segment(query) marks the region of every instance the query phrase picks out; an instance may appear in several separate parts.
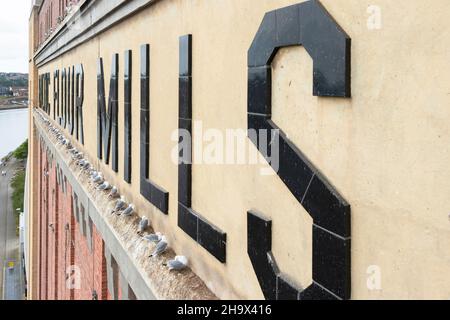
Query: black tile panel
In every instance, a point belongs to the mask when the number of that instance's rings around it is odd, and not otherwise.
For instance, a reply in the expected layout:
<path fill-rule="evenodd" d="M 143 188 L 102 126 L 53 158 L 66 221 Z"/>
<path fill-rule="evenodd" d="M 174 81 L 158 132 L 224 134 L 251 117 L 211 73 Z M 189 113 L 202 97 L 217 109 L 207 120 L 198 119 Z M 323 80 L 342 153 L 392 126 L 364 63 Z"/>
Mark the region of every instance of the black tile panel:
<path fill-rule="evenodd" d="M 70 128 L 70 68 L 68 68 L 66 69 L 65 88 L 65 127 L 66 129 Z"/>
<path fill-rule="evenodd" d="M 301 203 L 315 172 L 313 166 L 303 154 L 270 119 L 268 116 L 254 114 L 248 113 L 248 129 L 253 131 L 252 135 L 249 130 L 249 137 L 264 157 L 271 157 L 271 148 L 270 143 L 273 138 L 279 137 L 279 159 L 278 168 L 274 167 L 274 169 L 278 169 L 277 173 L 299 202 Z M 261 130 L 264 130 L 269 138 L 265 140 L 259 138 Z M 256 129 L 256 135 L 254 131 Z"/>
<path fill-rule="evenodd" d="M 331 16 L 319 1 L 308 1 L 300 5 L 301 38 L 301 42 L 313 59 L 314 63 L 314 76 L 313 83 L 315 96 L 347 97 L 351 97 L 350 82 L 350 53 L 351 41 L 348 35 L 341 28 Z"/>
<path fill-rule="evenodd" d="M 178 166 L 178 190 L 179 194 L 178 201 L 185 206 L 189 208 L 192 206 L 192 165 L 183 163 Z"/>
<path fill-rule="evenodd" d="M 149 179 L 149 160 L 150 152 L 149 148 L 150 134 L 150 121 L 149 98 L 149 45 L 142 45 L 141 48 L 141 77 L 140 84 L 141 100 L 140 123 L 140 156 L 141 178 Z"/>
<path fill-rule="evenodd" d="M 109 96 L 108 110 L 109 120 L 109 126 L 107 123 L 106 127 L 111 129 L 106 131 L 110 137 L 106 137 L 106 145 L 108 145 L 111 138 L 111 146 L 112 168 L 113 172 L 118 172 L 118 131 L 118 89 L 119 56 L 118 54 L 114 54 L 112 59 L 110 87 Z M 108 164 L 108 160 L 109 156 L 105 157 L 105 163 Z M 105 150 L 105 154 L 109 155 L 108 154 Z"/>
<path fill-rule="evenodd" d="M 314 225 L 313 230 L 313 277 L 314 281 L 344 300 L 350 299 L 351 295 L 351 243 L 349 239 L 344 239 L 330 233 Z"/>
<path fill-rule="evenodd" d="M 248 67 L 258 67 L 268 65 L 273 58 L 276 52 L 277 45 L 276 18 L 276 14 L 275 10 L 270 12 L 266 13 L 261 24 L 260 28 L 258 30 L 254 40 L 248 52 Z"/>
<path fill-rule="evenodd" d="M 103 159 L 103 141 L 102 143 L 103 135 L 103 130 L 102 113 L 105 108 L 105 98 L 104 87 L 105 89 L 104 82 L 104 76 L 103 59 L 99 57 L 97 64 L 97 156 L 99 159 Z M 63 78 L 65 78 L 65 69 L 63 72 Z M 66 88 L 65 91 L 66 93 Z"/>
<path fill-rule="evenodd" d="M 179 76 L 182 77 L 192 76 L 192 35 L 188 34 L 190 35 L 181 36 L 179 39 Z"/>
<path fill-rule="evenodd" d="M 150 185 L 150 199 L 149 201 L 157 208 L 162 212 L 167 215 L 169 211 L 169 193 L 165 190 L 160 187 L 149 180 L 145 182 Z"/>
<path fill-rule="evenodd" d="M 317 173 L 311 182 L 302 204 L 306 210 L 312 217 L 315 224 L 340 236 L 346 238 L 350 237 L 351 233 L 351 210 L 350 206 L 326 180 L 321 174 Z"/>
<path fill-rule="evenodd" d="M 198 225 L 198 217 L 194 214 L 191 212 L 189 208 L 181 204 L 179 204 L 178 209 L 178 226 L 195 241 L 197 241 Z"/>
<path fill-rule="evenodd" d="M 258 114 L 271 115 L 272 109 L 272 99 L 271 95 L 272 89 L 272 71 L 270 66 L 264 66 L 260 67 L 254 67 L 248 69 L 248 112 Z"/>
<path fill-rule="evenodd" d="M 296 198 L 301 203 L 304 196 L 314 174 L 314 169 L 300 150 L 283 135 L 280 135 L 279 146 L 279 151 L 280 155 L 279 160 L 279 168 L 278 175 Z"/>
<path fill-rule="evenodd" d="M 192 78 L 190 77 L 180 77 L 179 80 L 179 117 L 185 119 L 191 119 L 192 117 Z"/>
<path fill-rule="evenodd" d="M 276 19 L 276 32 L 277 36 L 276 41 L 276 47 L 284 47 L 296 45 L 301 45 L 300 18 L 299 20 L 301 4 L 294 5 L 282 8 L 275 11 Z"/>
<path fill-rule="evenodd" d="M 313 300 L 328 301 L 332 301 L 339 300 L 338 298 L 320 286 L 314 283 L 312 285 L 303 291 L 299 293 L 299 300 L 304 300 L 309 301 Z"/>
<path fill-rule="evenodd" d="M 61 98 L 61 109 L 60 124 L 66 129 L 67 121 L 67 79 L 66 68 L 65 67 L 62 71 L 61 76 L 61 93 L 62 91 Z"/>
<path fill-rule="evenodd" d="M 74 79 L 73 77 L 74 71 L 73 67 L 69 67 L 68 70 L 68 119 L 67 117 L 68 123 L 68 130 L 70 135 L 73 135 L 74 127 L 74 122 L 73 124 L 74 118 L 74 109 L 73 100 L 74 92 L 73 87 Z"/>
<path fill-rule="evenodd" d="M 53 119 L 56 120 L 59 115 L 59 99 L 60 89 L 59 84 L 60 86 L 59 77 L 59 70 L 55 70 L 53 76 Z"/>
<path fill-rule="evenodd" d="M 203 218 L 199 216 L 198 223 L 198 229 L 197 242 L 221 262 L 224 263 L 226 262 L 226 234 L 220 230 Z"/>
<path fill-rule="evenodd" d="M 263 218 L 252 212 L 248 212 L 247 219 L 248 219 L 247 232 L 247 248 L 250 259 L 264 295 L 267 300 L 276 300 L 277 294 L 277 277 L 276 270 L 273 269 L 273 265 L 270 262 L 269 255 L 272 249 L 272 222 Z"/>
<path fill-rule="evenodd" d="M 248 130 L 256 131 L 257 135 L 256 134 L 256 138 L 259 138 L 259 131 L 262 130 L 270 131 L 272 128 L 268 121 L 269 119 L 270 121 L 270 116 L 258 114 L 254 114 L 250 113 L 248 115 Z M 259 139 L 253 139 L 253 134 L 252 135 L 249 131 L 249 137 L 256 147 L 259 147 Z"/>
<path fill-rule="evenodd" d="M 187 207 L 191 207 L 192 191 L 192 121 L 190 120 L 179 118 L 179 131 L 180 129 L 179 138 L 179 178 L 179 201 Z"/>
<path fill-rule="evenodd" d="M 277 300 L 298 300 L 299 294 L 299 290 L 293 285 L 288 282 L 283 276 L 279 275 L 277 277 Z"/>
<path fill-rule="evenodd" d="M 150 54 L 149 56 L 150 49 L 150 45 L 148 44 L 142 44 L 140 48 L 140 55 L 141 59 L 140 68 L 140 73 L 141 79 L 143 78 L 147 78 L 151 75 L 149 74 L 150 62 Z"/>

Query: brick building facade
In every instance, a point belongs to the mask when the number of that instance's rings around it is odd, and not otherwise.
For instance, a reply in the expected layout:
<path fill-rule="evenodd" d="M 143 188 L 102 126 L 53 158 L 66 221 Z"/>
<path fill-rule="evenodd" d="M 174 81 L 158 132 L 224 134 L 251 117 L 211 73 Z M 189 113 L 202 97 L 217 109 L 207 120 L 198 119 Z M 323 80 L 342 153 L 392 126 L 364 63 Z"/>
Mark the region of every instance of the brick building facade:
<path fill-rule="evenodd" d="M 78 201 L 77 195 L 73 193 L 71 186 L 54 160 L 50 155 L 45 145 L 41 141 L 39 145 L 39 183 L 41 187 L 40 191 L 39 208 L 39 284 L 40 290 L 38 299 L 49 300 L 84 300 L 95 299 L 104 300 L 111 296 L 107 288 L 106 261 L 104 243 L 92 222 L 86 224 L 84 217 L 86 210 Z M 87 228 L 92 229 L 88 237 Z"/>

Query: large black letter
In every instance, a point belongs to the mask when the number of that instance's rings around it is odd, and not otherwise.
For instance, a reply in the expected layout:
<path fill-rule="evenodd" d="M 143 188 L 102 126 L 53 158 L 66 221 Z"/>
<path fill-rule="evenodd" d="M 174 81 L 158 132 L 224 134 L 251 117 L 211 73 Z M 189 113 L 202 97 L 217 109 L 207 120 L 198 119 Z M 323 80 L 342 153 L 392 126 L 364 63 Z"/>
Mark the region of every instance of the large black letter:
<path fill-rule="evenodd" d="M 300 203 L 314 220 L 313 233 L 313 284 L 303 291 L 291 285 L 281 276 L 271 253 L 271 233 L 270 222 L 253 213 L 248 214 L 248 252 L 265 297 L 269 299 L 349 299 L 351 295 L 350 231 L 350 206 L 319 171 L 281 131 L 280 136 L 280 159 L 278 175 Z M 248 54 L 248 128 L 255 130 L 272 130 L 279 129 L 271 119 L 271 63 L 278 49 L 286 46 L 303 45 L 308 53 L 312 56 L 314 64 L 314 83 L 313 94 L 322 97 L 350 97 L 350 39 L 318 1 L 309 1 L 273 11 L 266 14 Z M 269 150 L 269 145 L 260 145 L 264 142 L 251 139 L 264 156 L 263 150 Z"/>
<path fill-rule="evenodd" d="M 112 62 L 111 73 L 110 86 L 108 102 L 108 112 L 106 109 L 105 101 L 104 80 L 103 61 L 101 57 L 98 61 L 97 82 L 98 97 L 97 120 L 97 126 L 98 156 L 99 160 L 104 158 L 106 164 L 109 164 L 111 145 L 111 137 L 112 139 L 112 169 L 118 173 L 118 101 L 118 54 L 114 54 Z"/>
<path fill-rule="evenodd" d="M 180 162 L 178 172 L 178 226 L 188 235 L 222 263 L 226 263 L 226 234 L 202 217 L 191 208 L 192 204 L 192 138 L 191 140 L 190 150 L 183 150 L 180 147 Z M 179 42 L 179 130 L 184 130 L 192 137 L 192 35 L 181 36 Z M 180 134 L 180 140 L 183 135 Z M 189 154 L 182 154 L 186 152 Z"/>
<path fill-rule="evenodd" d="M 150 175 L 150 113 L 149 87 L 150 79 L 150 56 L 149 54 L 150 46 L 147 44 L 141 46 L 141 89 L 140 140 L 140 190 L 142 195 L 152 204 L 165 214 L 168 214 L 169 193 L 164 190 L 152 182 L 149 177 Z"/>
<path fill-rule="evenodd" d="M 59 115 L 59 97 L 60 91 L 59 74 L 59 70 L 54 71 L 53 84 L 54 89 L 53 94 L 53 102 L 54 100 L 53 106 L 54 104 L 53 113 L 53 119 L 56 120 Z"/>
<path fill-rule="evenodd" d="M 62 71 L 61 78 L 61 92 L 60 97 L 61 95 L 61 100 L 60 106 L 61 112 L 59 120 L 60 125 L 64 128 L 66 128 L 67 124 L 67 75 L 65 67 Z"/>
<path fill-rule="evenodd" d="M 124 179 L 127 183 L 131 183 L 132 175 L 132 53 L 129 49 L 125 52 L 124 77 L 124 132 Z"/>
<path fill-rule="evenodd" d="M 75 117 L 75 123 L 76 139 L 84 145 L 84 130 L 83 113 L 84 91 L 84 71 L 83 66 L 84 65 L 80 64 L 75 67 L 75 102 L 76 106 Z"/>

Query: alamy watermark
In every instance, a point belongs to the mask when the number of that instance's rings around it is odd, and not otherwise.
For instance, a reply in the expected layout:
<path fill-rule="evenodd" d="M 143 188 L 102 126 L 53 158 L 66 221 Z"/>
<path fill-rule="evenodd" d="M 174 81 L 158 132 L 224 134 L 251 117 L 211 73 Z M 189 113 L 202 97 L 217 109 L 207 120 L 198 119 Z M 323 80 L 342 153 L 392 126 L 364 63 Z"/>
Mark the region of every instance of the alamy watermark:
<path fill-rule="evenodd" d="M 172 161 L 176 164 L 215 165 L 260 165 L 264 166 L 260 170 L 261 175 L 276 175 L 279 169 L 280 153 L 279 145 L 280 133 L 279 129 L 269 130 L 264 129 L 260 130 L 228 129 L 224 130 L 212 129 L 204 129 L 202 121 L 194 121 L 192 133 L 188 130 L 180 129 L 173 132 L 171 137 L 172 141 L 177 143 L 173 148 L 171 154 Z M 258 148 L 254 147 L 258 144 Z"/>
<path fill-rule="evenodd" d="M 367 288 L 371 291 L 377 291 L 382 290 L 382 277 L 381 268 L 376 265 L 372 265 L 367 268 L 367 276 L 368 274 L 367 281 Z"/>
<path fill-rule="evenodd" d="M 367 28 L 372 31 L 375 30 L 380 30 L 382 27 L 382 11 L 380 6 L 376 5 L 370 5 L 367 9 L 367 14 L 368 12 L 369 16 L 367 20 Z"/>

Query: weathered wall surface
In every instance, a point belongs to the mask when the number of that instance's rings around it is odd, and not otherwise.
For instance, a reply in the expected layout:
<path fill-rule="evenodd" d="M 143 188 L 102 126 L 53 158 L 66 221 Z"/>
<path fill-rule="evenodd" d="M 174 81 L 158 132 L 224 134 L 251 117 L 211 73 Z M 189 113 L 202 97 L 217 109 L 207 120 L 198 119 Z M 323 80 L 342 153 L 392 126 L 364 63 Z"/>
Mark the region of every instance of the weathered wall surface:
<path fill-rule="evenodd" d="M 193 208 L 212 223 L 227 233 L 227 262 L 223 265 L 177 227 L 178 166 L 170 160 L 175 143 L 171 137 L 178 127 L 178 54 L 179 36 L 193 34 L 193 120 L 202 122 L 204 130 L 212 128 L 223 132 L 227 129 L 247 129 L 247 52 L 266 12 L 300 2 L 296 0 L 244 0 L 194 1 L 168 0 L 160 1 L 39 69 L 40 74 L 82 63 L 85 75 L 84 118 L 85 144 L 83 148 L 88 157 L 143 215 L 150 217 L 156 230 L 167 234 L 174 251 L 190 258 L 192 268 L 218 297 L 261 299 L 263 295 L 247 253 L 247 211 L 254 209 L 273 221 L 273 253 L 281 270 L 299 286 L 305 288 L 312 282 L 312 220 L 277 176 L 261 176 L 259 165 L 193 165 Z M 352 299 L 429 298 L 447 299 L 450 295 L 448 276 L 450 269 L 449 177 L 450 133 L 448 128 L 450 96 L 447 87 L 450 33 L 446 13 L 450 8 L 447 0 L 436 0 L 429 4 L 419 0 L 377 1 L 382 13 L 382 28 L 373 30 L 367 27 L 369 0 L 322 0 L 323 5 L 352 39 L 352 99 L 320 98 L 312 96 L 312 60 L 302 47 L 283 48 L 273 62 L 273 119 L 336 188 L 352 207 Z M 97 159 L 97 58 L 103 57 L 105 72 L 105 89 L 109 88 L 112 54 L 119 53 L 119 174 Z M 152 180 L 170 192 L 168 217 L 161 213 L 140 195 L 139 138 L 140 99 L 139 48 L 144 43 L 150 43 L 150 83 L 151 137 L 150 175 Z M 132 50 L 133 66 L 132 127 L 132 184 L 123 181 L 124 112 L 123 59 L 125 50 Z M 381 273 L 381 288 L 372 291 L 367 286 L 369 266 L 378 266 Z"/>

